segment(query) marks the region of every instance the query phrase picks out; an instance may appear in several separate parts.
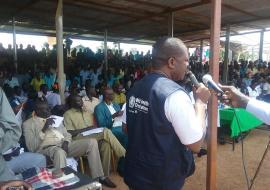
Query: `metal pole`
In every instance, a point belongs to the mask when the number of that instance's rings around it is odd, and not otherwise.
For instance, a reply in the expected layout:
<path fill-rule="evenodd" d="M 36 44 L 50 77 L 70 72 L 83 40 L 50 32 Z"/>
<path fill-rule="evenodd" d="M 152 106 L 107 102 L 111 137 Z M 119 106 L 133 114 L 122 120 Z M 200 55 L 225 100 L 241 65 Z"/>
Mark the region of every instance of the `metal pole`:
<path fill-rule="evenodd" d="M 171 12 L 168 17 L 168 35 L 169 37 L 173 37 L 174 35 L 174 12 Z"/>
<path fill-rule="evenodd" d="M 64 104 L 65 102 L 65 98 L 64 94 L 65 90 L 65 77 L 64 70 L 63 51 L 63 0 L 58 0 L 57 8 L 56 13 L 55 21 L 56 25 L 56 31 L 57 49 L 57 60 L 58 74 L 59 90 L 60 95 L 61 99 L 61 103 Z"/>
<path fill-rule="evenodd" d="M 261 31 L 260 36 L 260 40 L 259 55 L 259 59 L 262 60 L 263 58 L 263 52 L 264 38 L 264 31 L 265 30 Z"/>
<path fill-rule="evenodd" d="M 16 30 L 15 21 L 15 17 L 12 18 L 13 34 L 13 58 L 15 69 L 16 74 L 17 72 L 18 65 L 17 62 L 17 52 L 16 37 Z"/>
<path fill-rule="evenodd" d="M 262 158 L 257 169 L 256 170 L 254 177 L 252 178 L 251 183 L 249 189 L 250 190 L 251 190 L 254 184 L 256 178 L 258 174 L 265 159 L 265 157 L 269 149 L 270 145 L 270 140 L 269 140 L 264 153 Z"/>
<path fill-rule="evenodd" d="M 226 85 L 228 81 L 228 69 L 229 59 L 229 55 L 230 39 L 230 25 L 227 25 L 226 32 L 225 50 L 224 58 L 223 69 L 223 81 Z"/>
<path fill-rule="evenodd" d="M 107 81 L 108 66 L 108 62 L 107 47 L 107 29 L 105 29 L 104 36 L 104 56 L 105 70 L 105 78 Z"/>
<path fill-rule="evenodd" d="M 213 94 L 209 101 L 208 108 L 208 126 L 207 131 L 208 129 L 207 140 L 208 149 L 207 160 L 207 181 L 206 190 L 216 190 L 217 166 L 216 157 L 217 159 L 217 110 L 218 112 L 217 105 L 217 98 Z M 210 35 L 211 33 L 210 42 L 210 72 L 212 76 L 214 81 L 218 82 L 219 78 L 219 61 L 220 39 L 221 16 L 221 0 L 212 0 L 211 3 L 212 4 L 211 9 L 211 30 Z"/>
<path fill-rule="evenodd" d="M 202 63 L 203 59 L 203 40 L 201 40 L 200 43 L 200 63 Z"/>

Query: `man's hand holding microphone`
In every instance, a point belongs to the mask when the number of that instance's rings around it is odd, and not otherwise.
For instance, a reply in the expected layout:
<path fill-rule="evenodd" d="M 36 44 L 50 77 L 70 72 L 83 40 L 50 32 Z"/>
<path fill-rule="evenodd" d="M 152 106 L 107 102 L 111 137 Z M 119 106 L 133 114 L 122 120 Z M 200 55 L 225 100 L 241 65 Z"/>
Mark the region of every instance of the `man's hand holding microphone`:
<path fill-rule="evenodd" d="M 204 104 L 202 105 L 207 104 L 208 100 L 211 95 L 209 90 L 203 83 L 199 83 L 194 75 L 190 70 L 187 74 L 188 77 L 194 86 L 195 88 L 193 92 L 194 94 L 194 98 L 196 103 L 201 103 Z"/>
<path fill-rule="evenodd" d="M 249 97 L 248 97 L 243 94 L 237 89 L 233 86 L 225 86 L 219 85 L 220 87 L 224 92 L 223 96 L 222 97 L 222 101 L 226 104 L 230 106 L 235 107 L 246 108 L 247 105 L 249 100 Z"/>

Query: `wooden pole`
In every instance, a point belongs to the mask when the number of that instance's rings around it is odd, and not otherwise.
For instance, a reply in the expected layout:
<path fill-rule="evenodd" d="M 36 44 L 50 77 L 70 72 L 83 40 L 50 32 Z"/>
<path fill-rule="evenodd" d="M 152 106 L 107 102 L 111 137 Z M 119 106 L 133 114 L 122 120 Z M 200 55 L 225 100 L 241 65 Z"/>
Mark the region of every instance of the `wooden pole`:
<path fill-rule="evenodd" d="M 223 81 L 226 85 L 228 81 L 228 70 L 229 60 L 229 56 L 230 40 L 230 25 L 227 25 L 226 32 L 225 50 L 224 56 L 223 71 Z"/>
<path fill-rule="evenodd" d="M 208 146 L 207 165 L 207 183 L 206 190 L 216 190 L 217 186 L 216 187 L 217 169 L 217 161 L 216 163 L 217 155 L 217 110 L 218 112 L 217 105 L 217 98 L 213 94 L 209 101 L 208 108 L 208 127 L 207 142 Z M 210 49 L 210 72 L 215 82 L 218 82 L 219 78 L 219 61 L 220 39 L 221 16 L 221 0 L 212 0 L 211 5 L 212 3 L 211 14 L 211 26 Z"/>
<path fill-rule="evenodd" d="M 105 78 L 107 81 L 108 77 L 107 78 L 108 71 L 108 57 L 107 52 L 108 54 L 107 47 L 107 32 L 108 34 L 107 28 L 104 33 L 104 56 L 105 70 Z"/>
<path fill-rule="evenodd" d="M 203 40 L 201 40 L 200 43 L 200 63 L 202 63 L 203 59 Z"/>
<path fill-rule="evenodd" d="M 56 31 L 57 49 L 57 67 L 58 75 L 59 91 L 61 99 L 61 103 L 64 104 L 65 102 L 65 98 L 64 94 L 65 90 L 65 77 L 64 70 L 63 51 L 63 4 L 62 0 L 58 0 L 57 8 L 56 13 L 55 21 L 56 25 Z"/>

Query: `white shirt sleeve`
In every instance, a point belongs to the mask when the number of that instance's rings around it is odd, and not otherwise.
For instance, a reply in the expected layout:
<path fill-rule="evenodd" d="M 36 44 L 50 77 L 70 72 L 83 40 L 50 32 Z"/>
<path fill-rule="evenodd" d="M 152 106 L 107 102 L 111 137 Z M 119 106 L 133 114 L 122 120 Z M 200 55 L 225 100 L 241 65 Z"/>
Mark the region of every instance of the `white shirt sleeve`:
<path fill-rule="evenodd" d="M 246 110 L 254 115 L 262 121 L 267 124 L 270 125 L 270 104 L 265 102 L 254 99 L 250 99 L 247 105 Z"/>
<path fill-rule="evenodd" d="M 203 129 L 201 124 L 200 124 L 195 112 L 195 110 L 190 99 L 186 93 L 180 90 L 179 90 L 168 96 L 165 102 L 164 108 L 165 114 L 168 120 L 171 122 L 174 129 L 182 144 L 187 145 L 192 144 L 199 141 L 203 136 Z"/>

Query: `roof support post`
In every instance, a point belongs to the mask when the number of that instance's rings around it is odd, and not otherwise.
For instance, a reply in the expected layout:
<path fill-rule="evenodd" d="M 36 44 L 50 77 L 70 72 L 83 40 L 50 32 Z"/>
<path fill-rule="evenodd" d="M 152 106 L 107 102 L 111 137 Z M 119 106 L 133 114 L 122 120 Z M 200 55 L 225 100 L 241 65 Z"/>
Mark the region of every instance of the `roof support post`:
<path fill-rule="evenodd" d="M 13 17 L 12 20 L 13 37 L 13 58 L 15 70 L 16 74 L 17 72 L 18 65 L 17 62 L 17 52 L 16 37 L 16 28 L 15 21 L 15 17 Z"/>
<path fill-rule="evenodd" d="M 63 49 L 63 0 L 58 0 L 57 5 L 56 15 L 55 19 L 56 27 L 56 31 L 57 49 L 57 67 L 58 75 L 59 91 L 61 99 L 61 103 L 64 104 L 65 102 L 65 97 L 64 97 L 66 78 L 65 80 L 64 68 Z"/>
<path fill-rule="evenodd" d="M 260 41 L 259 54 L 259 58 L 262 62 L 263 56 L 263 52 L 264 38 L 264 30 L 262 30 L 260 34 Z"/>
<path fill-rule="evenodd" d="M 230 25 L 227 25 L 226 30 L 226 34 L 225 49 L 224 57 L 223 68 L 223 81 L 226 85 L 228 81 L 228 73 L 229 57 L 230 41 Z"/>
<path fill-rule="evenodd" d="M 104 56 L 105 70 L 105 77 L 106 81 L 108 77 L 107 78 L 108 68 L 108 57 L 107 52 L 108 54 L 107 49 L 107 31 L 108 33 L 107 29 L 105 29 L 104 34 Z"/>
<path fill-rule="evenodd" d="M 174 12 L 170 12 L 169 16 L 168 17 L 168 37 L 173 37 L 174 35 Z"/>
<path fill-rule="evenodd" d="M 202 63 L 203 59 L 203 40 L 201 40 L 200 43 L 200 63 Z"/>
<path fill-rule="evenodd" d="M 207 142 L 208 147 L 207 162 L 207 177 L 206 190 L 216 190 L 216 181 L 217 175 L 216 177 L 217 164 L 216 160 L 217 156 L 217 97 L 214 95 L 212 95 L 209 101 L 208 106 L 208 126 L 207 131 L 208 129 Z M 211 30 L 210 35 L 211 33 L 210 40 L 210 72 L 213 77 L 213 80 L 217 82 L 219 78 L 219 61 L 220 39 L 221 16 L 221 4 L 222 0 L 211 0 Z"/>

